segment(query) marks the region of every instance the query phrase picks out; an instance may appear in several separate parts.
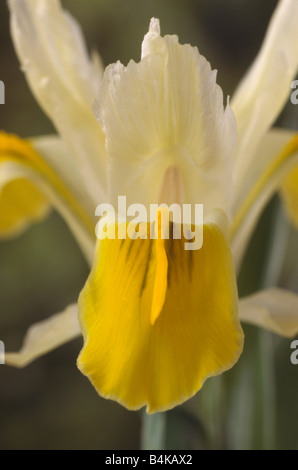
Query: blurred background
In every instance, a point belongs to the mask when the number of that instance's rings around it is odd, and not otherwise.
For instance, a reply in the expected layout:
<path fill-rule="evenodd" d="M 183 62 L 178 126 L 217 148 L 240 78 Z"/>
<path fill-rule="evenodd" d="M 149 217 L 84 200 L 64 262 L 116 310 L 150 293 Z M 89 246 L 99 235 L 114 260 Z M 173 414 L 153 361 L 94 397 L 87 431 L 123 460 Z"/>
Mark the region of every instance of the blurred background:
<path fill-rule="evenodd" d="M 167 414 L 167 447 L 173 449 L 228 448 L 233 449 L 298 449 L 298 367 L 290 363 L 291 341 L 245 326 L 246 340 L 243 356 L 235 367 L 223 376 L 210 379 L 202 391 L 186 405 Z M 83 342 L 78 339 L 42 358 L 22 371 L 0 365 L 0 449 L 138 449 L 140 445 L 141 413 L 127 411 L 117 404 L 101 399 L 76 367 L 76 359 Z M 90 49 L 98 49 L 106 65 L 119 59 L 125 64 L 132 58 L 139 61 L 142 39 L 153 16 L 160 18 L 162 34 L 178 34 L 181 43 L 196 45 L 218 71 L 218 80 L 226 96 L 231 94 L 257 52 L 277 1 L 271 0 L 150 0 L 63 0 L 63 5 L 80 21 Z M 68 304 L 75 301 L 88 275 L 88 268 L 67 227 L 55 212 L 45 221 L 30 228 L 21 237 L 0 243 L 0 339 L 5 342 L 7 351 L 19 349 L 28 326 L 61 310 Z M 275 284 L 298 292 L 298 235 L 285 220 L 279 201 L 275 196 L 266 210 L 253 237 L 239 280 L 239 291 L 243 296 L 264 286 Z M 0 107 L 0 129 L 25 137 L 53 133 L 53 128 L 31 95 L 15 55 L 9 34 L 9 18 L 6 1 L 0 0 L 0 78 L 6 85 L 6 104 Z M 297 129 L 298 108 L 288 103 L 277 124 Z M 279 238 L 278 250 L 272 263 L 272 247 L 276 241 L 272 234 Z"/>

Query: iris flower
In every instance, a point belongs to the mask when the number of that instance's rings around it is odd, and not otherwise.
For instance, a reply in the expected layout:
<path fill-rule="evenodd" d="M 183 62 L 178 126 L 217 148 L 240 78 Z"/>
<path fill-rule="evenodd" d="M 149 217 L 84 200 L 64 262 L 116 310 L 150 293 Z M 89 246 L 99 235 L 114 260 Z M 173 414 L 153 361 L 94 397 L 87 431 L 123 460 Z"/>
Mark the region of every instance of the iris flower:
<path fill-rule="evenodd" d="M 285 336 L 292 336 L 298 332 L 298 296 L 277 288 L 256 293 L 248 298 L 238 299 L 236 277 L 249 240 L 262 211 L 274 192 L 280 191 L 291 219 L 298 225 L 298 137 L 293 132 L 271 128 L 288 99 L 298 66 L 298 0 L 281 0 L 272 18 L 261 50 L 230 102 L 224 103 L 223 92 L 216 82 L 216 72 L 194 46 L 180 44 L 176 35 L 161 36 L 159 21 L 153 18 L 143 41 L 140 62 L 130 61 L 126 67 L 119 62 L 103 69 L 98 55 L 89 56 L 78 24 L 61 6 L 58 0 L 9 0 L 12 37 L 21 65 L 35 98 L 56 127 L 58 135 L 24 140 L 2 132 L 0 136 L 0 230 L 3 237 L 14 235 L 31 223 L 41 220 L 53 206 L 66 221 L 81 247 L 92 270 L 76 305 L 68 306 L 65 311 L 30 328 L 21 352 L 6 354 L 6 363 L 21 367 L 82 333 L 84 345 L 78 359 L 78 367 L 90 380 L 100 395 L 117 401 L 129 409 L 137 409 L 146 406 L 148 414 L 169 409 L 195 395 L 208 377 L 220 374 L 234 365 L 242 352 L 243 336 L 240 321 L 250 322 Z M 127 204 L 204 204 L 203 247 L 196 251 L 183 250 L 184 240 L 174 239 L 173 230 L 169 239 L 115 239 L 95 240 L 95 209 L 101 203 L 109 203 L 116 207 L 119 195 L 127 196 Z M 106 230 L 118 230 L 117 222 L 108 222 Z M 141 225 L 145 231 L 151 227 L 145 221 Z"/>

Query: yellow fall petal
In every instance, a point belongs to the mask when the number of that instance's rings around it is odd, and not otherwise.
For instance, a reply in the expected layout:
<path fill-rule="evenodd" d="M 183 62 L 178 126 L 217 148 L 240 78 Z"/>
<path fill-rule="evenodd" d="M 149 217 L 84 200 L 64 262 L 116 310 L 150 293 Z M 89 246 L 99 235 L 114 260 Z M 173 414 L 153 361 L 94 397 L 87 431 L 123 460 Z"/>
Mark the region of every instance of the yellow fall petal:
<path fill-rule="evenodd" d="M 4 237 L 19 233 L 28 223 L 39 220 L 47 213 L 49 205 L 47 200 L 43 194 L 29 181 L 21 177 L 11 180 L 5 164 L 13 160 L 12 155 L 22 163 L 26 160 L 34 162 L 35 156 L 33 151 L 28 144 L 13 136 L 0 133 L 0 237 Z"/>
<path fill-rule="evenodd" d="M 30 223 L 41 220 L 48 212 L 48 203 L 46 199 L 36 187 L 30 182 L 24 179 L 19 179 L 8 183 L 7 183 L 0 193 L 0 238 L 13 236 L 23 230 Z"/>
<path fill-rule="evenodd" d="M 93 255 L 95 238 L 94 233 L 94 223 L 85 209 L 68 188 L 65 183 L 42 158 L 28 141 L 23 140 L 13 135 L 0 132 L 0 235 L 7 235 L 18 232 L 31 221 L 40 219 L 47 209 L 50 203 L 59 211 L 75 234 L 87 258 L 93 260 Z"/>
<path fill-rule="evenodd" d="M 195 394 L 207 378 L 230 368 L 237 361 L 242 349 L 243 335 L 237 316 L 237 294 L 230 250 L 220 229 L 214 223 L 204 225 L 204 246 L 198 251 L 186 251 L 184 247 L 185 239 L 178 240 L 171 238 L 163 241 L 168 263 L 165 298 L 161 309 L 152 321 L 152 305 L 157 289 L 156 278 L 160 276 L 158 263 L 163 263 L 156 249 L 161 240 L 141 239 L 130 240 L 106 239 L 98 242 L 96 256 L 92 272 L 80 296 L 79 303 L 79 315 L 85 343 L 78 360 L 78 367 L 89 378 L 100 395 L 117 401 L 130 409 L 138 409 L 147 405 L 147 412 L 152 413 L 172 408 Z M 149 224 L 142 224 L 142 231 L 149 230 Z M 110 226 L 111 234 L 115 228 Z"/>

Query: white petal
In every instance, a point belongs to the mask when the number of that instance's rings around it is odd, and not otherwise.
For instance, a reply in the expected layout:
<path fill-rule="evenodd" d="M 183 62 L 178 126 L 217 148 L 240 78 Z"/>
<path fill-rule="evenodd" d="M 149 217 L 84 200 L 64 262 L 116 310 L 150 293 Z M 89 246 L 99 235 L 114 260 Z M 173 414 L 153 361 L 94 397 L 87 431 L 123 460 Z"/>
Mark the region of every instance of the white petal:
<path fill-rule="evenodd" d="M 270 288 L 247 297 L 240 299 L 239 306 L 239 315 L 241 321 L 259 326 L 269 330 L 282 336 L 291 337 L 295 336 L 298 332 L 298 295 L 288 291 L 277 288 Z"/>
<path fill-rule="evenodd" d="M 16 353 L 5 353 L 5 364 L 21 368 L 26 366 L 39 357 L 53 350 L 79 336 L 81 332 L 78 320 L 77 310 L 77 305 L 74 304 L 69 306 L 61 313 L 54 315 L 48 319 L 35 324 L 30 327 L 25 337 L 22 349 Z"/>
<path fill-rule="evenodd" d="M 158 200 L 164 176 L 170 167 L 178 168 L 181 176 L 183 192 L 181 203 L 203 203 L 205 215 L 215 208 L 221 208 L 228 213 L 231 182 L 231 157 L 234 148 L 236 133 L 234 118 L 229 106 L 224 110 L 222 90 L 216 83 L 216 72 L 211 70 L 210 64 L 199 53 L 197 49 L 187 45 L 179 45 L 177 36 L 159 36 L 159 22 L 153 19 L 142 46 L 142 59 L 140 63 L 130 62 L 126 68 L 119 63 L 110 66 L 106 69 L 95 108 L 95 112 L 106 135 L 107 151 L 110 161 L 109 186 L 111 190 L 111 200 L 116 201 L 118 195 L 128 195 L 128 204 L 139 202 L 146 205 L 164 201 Z"/>
<path fill-rule="evenodd" d="M 248 73 L 242 81 L 231 102 L 231 106 L 236 118 L 238 130 L 238 146 L 235 158 L 235 180 L 236 190 L 244 183 L 248 169 L 256 163 L 258 156 L 255 152 L 261 138 L 275 121 L 285 104 L 291 92 L 291 83 L 297 72 L 298 66 L 298 0 L 281 0 L 273 16 L 263 45 L 256 59 Z"/>
<path fill-rule="evenodd" d="M 77 167 L 73 163 L 73 156 L 66 144 L 57 136 L 52 135 L 50 136 L 43 136 L 30 139 L 30 142 L 33 147 L 39 154 L 59 176 L 83 207 L 90 217 L 94 217 L 94 204 L 85 189 L 85 186 Z"/>
<path fill-rule="evenodd" d="M 89 192 L 96 205 L 106 197 L 104 191 L 106 184 L 106 163 L 104 145 L 104 137 L 101 130 L 92 113 L 91 105 L 101 79 L 97 59 L 94 63 L 89 60 L 79 26 L 70 15 L 64 12 L 58 0 L 8 0 L 11 12 L 11 25 L 13 41 L 30 86 L 37 100 L 52 121 L 71 150 L 74 162 L 78 167 L 85 184 L 85 190 Z"/>

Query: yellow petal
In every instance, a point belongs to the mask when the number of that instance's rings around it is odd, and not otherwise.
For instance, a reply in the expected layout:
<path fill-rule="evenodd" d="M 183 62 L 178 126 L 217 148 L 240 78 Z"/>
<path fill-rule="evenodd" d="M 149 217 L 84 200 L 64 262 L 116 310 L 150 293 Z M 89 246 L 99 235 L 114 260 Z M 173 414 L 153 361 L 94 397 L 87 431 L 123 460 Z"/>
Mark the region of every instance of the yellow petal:
<path fill-rule="evenodd" d="M 99 240 L 93 270 L 79 298 L 79 315 L 85 343 L 78 360 L 78 367 L 90 380 L 100 395 L 117 401 L 130 409 L 138 409 L 147 405 L 147 412 L 152 413 L 169 409 L 193 396 L 201 387 L 207 378 L 227 370 L 237 361 L 242 349 L 243 335 L 237 316 L 237 295 L 231 255 L 225 239 L 217 225 L 210 223 L 204 226 L 204 246 L 198 251 L 186 251 L 184 247 L 185 239 L 178 240 L 171 238 L 163 241 L 168 262 L 166 297 L 159 304 L 160 312 L 152 323 L 152 303 L 157 287 L 155 280 L 160 275 L 157 265 L 159 261 L 156 246 L 160 240 L 145 239 Z M 150 232 L 148 224 L 142 224 L 142 231 Z M 109 226 L 113 235 L 115 227 Z"/>
<path fill-rule="evenodd" d="M 11 162 L 11 154 L 18 155 L 19 161 L 28 157 L 34 160 L 33 153 L 29 146 L 20 140 L 0 132 L 0 238 L 17 234 L 31 222 L 38 221 L 48 212 L 49 205 L 46 197 L 29 181 L 23 178 L 21 173 L 12 175 L 11 168 L 6 165 Z"/>
<path fill-rule="evenodd" d="M 36 324 L 32 325 L 27 332 L 22 349 L 18 352 L 5 354 L 5 364 L 21 368 L 26 366 L 34 360 L 66 343 L 80 335 L 80 328 L 77 316 L 77 305 L 74 304 L 67 307 L 64 311 Z"/>
<path fill-rule="evenodd" d="M 168 210 L 165 208 L 157 211 L 157 214 L 155 228 L 156 233 L 155 252 L 155 273 L 152 299 L 151 312 L 151 324 L 153 325 L 159 316 L 162 310 L 165 301 L 167 289 L 168 262 L 165 245 L 165 237 L 164 228 L 168 227 L 169 219 L 169 215 Z"/>
<path fill-rule="evenodd" d="M 33 222 L 41 220 L 48 212 L 48 204 L 47 200 L 39 190 L 30 182 L 24 179 L 19 179 L 9 182 L 1 189 L 1 163 L 0 165 L 0 238 L 4 238 L 19 234 L 27 225 Z"/>
<path fill-rule="evenodd" d="M 292 221 L 294 225 L 298 228 L 298 166 L 296 166 L 288 175 L 284 180 L 280 188 L 280 192 L 285 208 L 290 220 Z M 297 144 L 297 157 L 298 155 L 298 142 Z"/>
<path fill-rule="evenodd" d="M 239 303 L 239 314 L 240 320 L 269 330 L 275 333 L 289 338 L 295 336 L 298 332 L 298 295 L 282 289 L 276 288 L 270 288 L 241 299 Z"/>
<path fill-rule="evenodd" d="M 42 158 L 36 151 L 29 142 L 12 135 L 0 131 L 0 227 L 2 226 L 4 235 L 15 233 L 27 225 L 30 221 L 38 219 L 45 213 L 49 203 L 59 211 L 72 230 L 88 260 L 93 260 L 93 256 L 95 240 L 94 223 L 82 204 L 68 188 L 65 183 Z"/>

